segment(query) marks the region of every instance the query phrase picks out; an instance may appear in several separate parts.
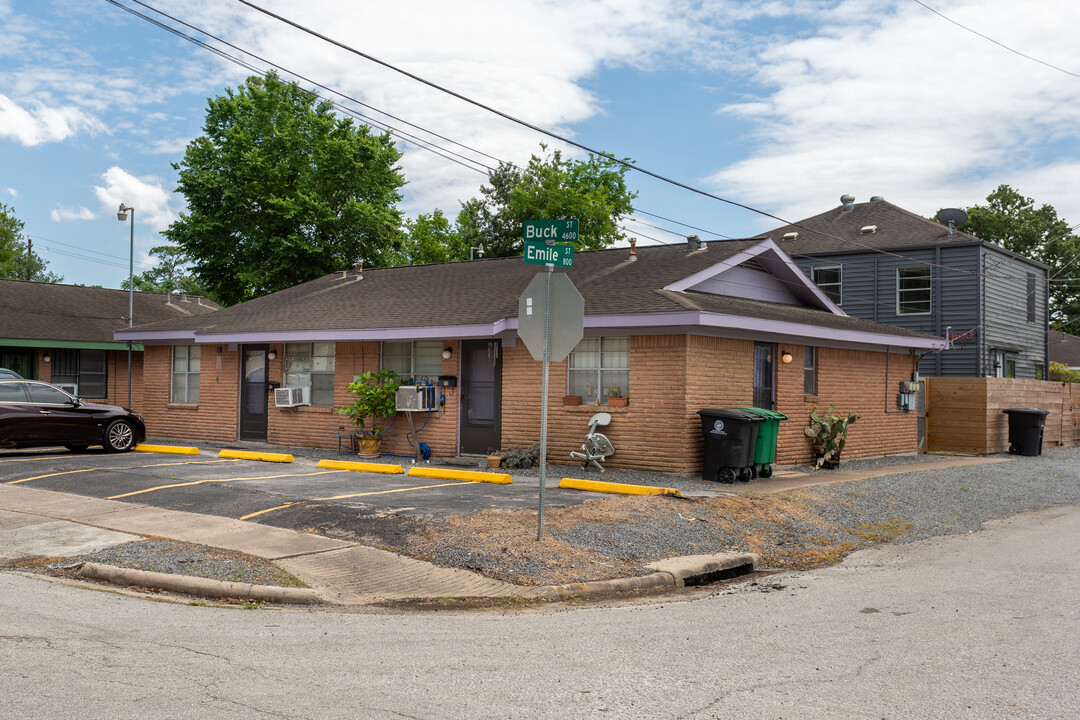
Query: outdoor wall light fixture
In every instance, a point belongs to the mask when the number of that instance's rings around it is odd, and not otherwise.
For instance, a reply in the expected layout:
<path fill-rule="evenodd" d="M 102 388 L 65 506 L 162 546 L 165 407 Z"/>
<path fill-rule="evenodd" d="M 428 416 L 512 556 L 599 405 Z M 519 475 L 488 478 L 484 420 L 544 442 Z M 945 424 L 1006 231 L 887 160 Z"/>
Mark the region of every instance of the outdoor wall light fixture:
<path fill-rule="evenodd" d="M 452 347 L 448 346 L 443 350 L 442 355 L 443 359 L 451 359 L 453 352 Z"/>
<path fill-rule="evenodd" d="M 270 350 L 267 355 L 267 358 L 272 361 L 272 360 L 276 359 L 277 355 L 275 351 L 274 350 Z"/>
<path fill-rule="evenodd" d="M 50 363 L 51 361 L 51 356 L 47 351 L 43 356 L 42 360 L 46 363 Z"/>
<path fill-rule="evenodd" d="M 781 354 L 781 360 L 783 364 L 788 364 L 792 361 L 792 357 L 791 353 L 785 350 Z"/>

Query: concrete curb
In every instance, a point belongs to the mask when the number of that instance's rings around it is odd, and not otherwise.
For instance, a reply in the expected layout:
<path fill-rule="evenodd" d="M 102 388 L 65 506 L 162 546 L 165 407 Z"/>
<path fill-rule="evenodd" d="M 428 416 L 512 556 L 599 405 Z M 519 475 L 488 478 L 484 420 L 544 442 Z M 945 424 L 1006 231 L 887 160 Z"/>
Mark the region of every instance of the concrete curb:
<path fill-rule="evenodd" d="M 387 474 L 403 474 L 405 471 L 401 465 L 397 465 L 377 463 L 369 463 L 322 459 L 316 465 L 320 468 L 335 469 Z"/>
<path fill-rule="evenodd" d="M 223 458 L 243 459 L 270 462 L 290 463 L 295 461 L 293 455 L 289 454 L 285 454 L 224 449 L 219 452 L 218 457 Z"/>
<path fill-rule="evenodd" d="M 143 452 L 169 454 L 194 455 L 200 455 L 200 450 L 196 447 L 191 447 L 171 446 L 147 444 L 139 444 L 134 447 L 135 451 Z"/>
<path fill-rule="evenodd" d="M 613 494 L 640 495 L 656 495 L 682 497 L 682 493 L 678 489 L 654 486 L 649 486 L 570 478 L 563 478 L 558 485 L 559 488 Z"/>
<path fill-rule="evenodd" d="M 439 479 L 448 479 L 499 484 L 512 484 L 512 477 L 508 474 L 435 468 L 415 467 L 409 469 L 408 475 L 412 476 Z"/>
<path fill-rule="evenodd" d="M 289 588 L 222 581 L 203 578 L 129 569 L 95 563 L 85 563 L 79 571 L 81 577 L 106 581 L 114 584 L 148 588 L 157 588 L 207 598 L 227 597 L 286 604 L 311 604 L 323 602 L 313 590 L 300 588 Z"/>
<path fill-rule="evenodd" d="M 527 598 L 560 598 L 605 593 L 616 593 L 663 587 L 679 587 L 703 584 L 721 579 L 728 579 L 754 572 L 760 563 L 760 557 L 752 553 L 721 553 L 717 554 L 678 557 L 652 563 L 646 566 L 657 571 L 647 575 L 607 580 L 539 587 L 522 593 Z"/>

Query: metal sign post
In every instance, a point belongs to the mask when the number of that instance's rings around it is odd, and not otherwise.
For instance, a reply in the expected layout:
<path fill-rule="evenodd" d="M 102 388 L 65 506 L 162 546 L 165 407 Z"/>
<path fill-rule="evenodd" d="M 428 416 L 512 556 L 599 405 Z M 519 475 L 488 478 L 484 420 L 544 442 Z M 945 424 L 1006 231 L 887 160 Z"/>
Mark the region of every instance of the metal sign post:
<path fill-rule="evenodd" d="M 564 274 L 553 274 L 555 262 L 547 262 L 544 275 L 536 275 L 519 299 L 518 333 L 535 360 L 542 361 L 540 464 L 537 541 L 542 540 L 547 468 L 547 428 L 549 384 L 549 366 L 551 361 L 561 362 L 583 337 L 584 299 Z M 555 250 L 555 237 L 549 235 L 546 240 L 547 246 L 552 246 L 549 253 L 538 254 L 554 260 L 558 255 L 560 267 L 572 267 L 573 254 Z M 526 223 L 526 235 L 529 239 L 529 228 L 540 225 L 573 223 L 575 239 L 577 220 L 571 221 L 530 221 Z M 536 261 L 526 258 L 526 262 L 532 264 Z M 540 321 L 541 305 L 543 317 Z"/>

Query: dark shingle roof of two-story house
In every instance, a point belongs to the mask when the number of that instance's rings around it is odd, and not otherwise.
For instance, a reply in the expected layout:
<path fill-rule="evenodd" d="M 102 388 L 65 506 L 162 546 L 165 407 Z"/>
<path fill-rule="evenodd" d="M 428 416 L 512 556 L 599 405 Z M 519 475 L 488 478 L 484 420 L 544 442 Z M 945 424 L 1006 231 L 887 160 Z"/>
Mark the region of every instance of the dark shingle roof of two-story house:
<path fill-rule="evenodd" d="M 953 340 L 949 350 L 925 356 L 919 370 L 926 375 L 1045 377 L 1047 365 L 1048 298 L 1048 268 L 998 246 L 903 209 L 878 198 L 869 202 L 846 204 L 762 235 L 776 241 L 849 315 Z"/>

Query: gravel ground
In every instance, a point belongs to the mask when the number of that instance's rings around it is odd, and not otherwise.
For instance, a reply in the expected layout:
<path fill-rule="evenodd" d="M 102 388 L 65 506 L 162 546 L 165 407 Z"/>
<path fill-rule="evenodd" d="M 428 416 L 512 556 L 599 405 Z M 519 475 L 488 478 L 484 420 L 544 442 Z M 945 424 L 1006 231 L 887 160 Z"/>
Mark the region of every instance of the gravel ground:
<path fill-rule="evenodd" d="M 730 551 L 750 551 L 760 553 L 769 567 L 799 569 L 834 563 L 853 550 L 881 542 L 908 542 L 939 535 L 978 531 L 984 522 L 1051 505 L 1080 503 L 1080 448 L 1048 448 L 1043 456 L 942 470 L 918 471 L 764 496 L 734 496 L 724 492 L 725 486 L 686 476 L 614 469 L 588 477 L 618 482 L 667 486 L 710 496 L 683 498 L 616 496 L 545 512 L 545 540 L 536 542 L 535 510 L 490 510 L 428 521 L 391 549 L 449 567 L 467 568 L 494 577 L 523 584 L 578 582 L 646 574 L 645 563 L 671 556 Z M 291 585 L 297 582 L 264 560 L 195 545 L 144 540 L 60 563 L 61 568 L 80 560 L 165 572 L 263 584 Z M 915 455 L 844 461 L 841 470 L 936 462 L 940 456 Z M 287 448 L 294 455 L 317 458 L 342 456 L 334 451 Z M 549 467 L 549 483 L 570 473 L 581 478 L 580 467 Z M 522 479 L 539 476 L 536 469 L 509 471 Z M 830 473 L 807 468 L 778 468 L 778 472 Z"/>

